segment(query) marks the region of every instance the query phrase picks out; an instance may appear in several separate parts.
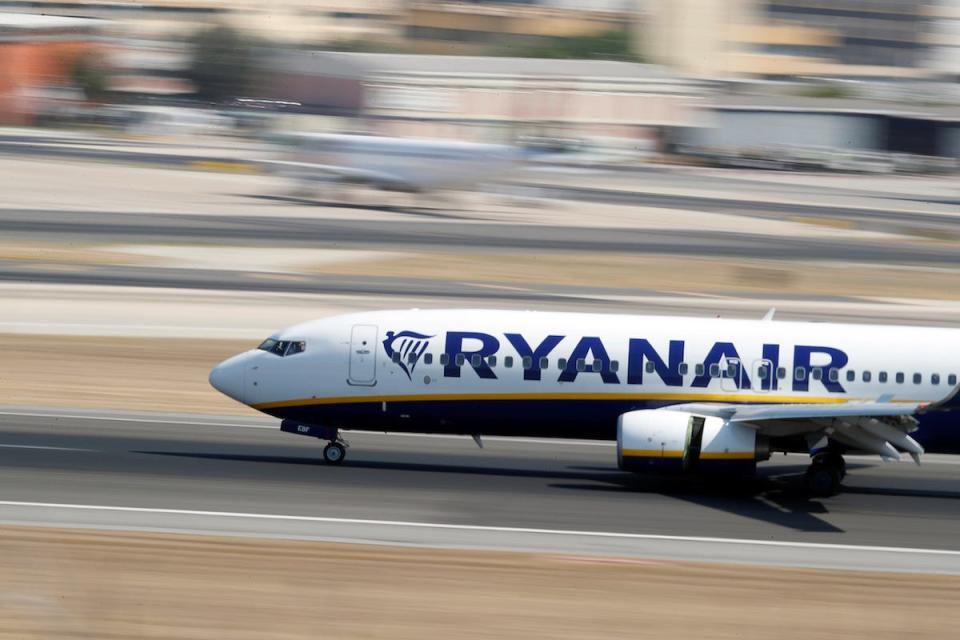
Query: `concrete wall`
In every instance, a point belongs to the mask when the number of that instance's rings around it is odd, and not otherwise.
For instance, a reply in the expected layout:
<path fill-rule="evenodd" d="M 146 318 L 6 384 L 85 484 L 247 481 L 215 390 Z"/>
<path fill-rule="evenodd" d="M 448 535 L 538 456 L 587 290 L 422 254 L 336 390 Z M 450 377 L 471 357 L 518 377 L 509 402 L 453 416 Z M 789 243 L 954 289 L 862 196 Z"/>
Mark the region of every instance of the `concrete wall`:
<path fill-rule="evenodd" d="M 864 115 L 748 111 L 734 110 L 714 110 L 708 119 L 709 126 L 691 131 L 686 141 L 699 146 L 739 148 L 781 146 L 810 146 L 857 150 L 880 150 L 884 144 L 883 123 L 880 118 Z"/>

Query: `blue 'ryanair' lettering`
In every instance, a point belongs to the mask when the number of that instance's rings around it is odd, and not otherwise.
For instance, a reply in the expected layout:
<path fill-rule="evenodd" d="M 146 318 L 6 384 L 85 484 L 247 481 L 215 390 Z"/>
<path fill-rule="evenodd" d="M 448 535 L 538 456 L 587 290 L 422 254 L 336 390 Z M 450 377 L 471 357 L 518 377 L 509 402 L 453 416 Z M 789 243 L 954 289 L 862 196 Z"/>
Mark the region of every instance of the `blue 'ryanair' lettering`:
<path fill-rule="evenodd" d="M 695 377 L 690 386 L 707 388 L 712 378 L 710 369 L 713 364 L 720 367 L 722 375 L 730 379 L 737 388 L 751 388 L 750 380 L 744 371 L 739 353 L 733 344 L 729 342 L 716 342 L 703 360 L 704 369 L 703 373 Z M 727 361 L 728 365 L 732 370 L 731 374 L 724 370 L 728 367 L 720 366 L 723 360 Z"/>
<path fill-rule="evenodd" d="M 451 331 L 446 334 L 445 352 L 450 355 L 450 360 L 444 368 L 444 377 L 460 378 L 461 372 L 461 367 L 463 363 L 469 364 L 481 379 L 497 379 L 486 358 L 497 353 L 500 345 L 499 340 L 491 335 L 478 332 L 461 332 Z M 465 350 L 463 344 L 465 340 L 474 340 L 480 342 L 480 347 L 471 351 Z"/>
<path fill-rule="evenodd" d="M 827 391 L 834 393 L 843 393 L 844 389 L 839 382 L 829 380 L 829 369 L 842 369 L 848 363 L 848 356 L 842 351 L 833 347 L 818 346 L 796 345 L 794 349 L 794 367 L 798 369 L 802 368 L 805 372 L 801 380 L 794 376 L 793 385 L 793 391 L 808 391 L 811 372 L 814 368 L 820 369 L 820 379 Z M 824 354 L 829 357 L 829 362 L 815 367 L 810 364 L 814 353 Z"/>
<path fill-rule="evenodd" d="M 760 360 L 748 360 L 746 367 L 734 343 L 721 341 L 713 344 L 702 361 L 697 361 L 698 372 L 688 384 L 692 387 L 706 388 L 718 377 L 739 389 L 776 390 L 781 387 L 781 344 L 763 344 Z M 655 374 L 667 387 L 683 387 L 685 374 L 685 340 L 669 340 L 665 357 L 645 338 L 630 338 L 628 342 L 626 384 L 639 385 L 644 383 L 644 373 Z M 463 365 L 468 365 L 480 379 L 497 379 L 489 358 L 499 352 L 502 344 L 497 337 L 483 332 L 448 331 L 445 337 L 446 360 L 442 360 L 444 378 L 461 378 Z M 805 373 L 801 375 L 791 375 L 792 385 L 786 384 L 795 392 L 809 392 L 811 379 L 820 382 L 829 393 L 845 393 L 845 389 L 831 372 L 846 367 L 849 359 L 845 352 L 833 347 L 810 345 L 794 345 L 792 367 Z M 573 347 L 558 377 L 557 382 L 575 382 L 581 373 L 598 373 L 603 384 L 621 384 L 620 380 L 603 340 L 597 336 L 580 337 Z M 522 375 L 524 380 L 537 381 L 542 379 L 544 368 L 540 363 L 551 355 L 567 337 L 550 333 L 533 346 L 521 333 L 504 333 L 505 338 L 523 362 Z M 389 357 L 395 352 L 401 353 L 400 364 L 409 378 L 428 345 L 429 335 L 405 331 L 400 333 L 388 332 L 383 346 Z M 749 376 L 756 376 L 759 387 L 754 387 Z"/>
<path fill-rule="evenodd" d="M 610 359 L 600 337 L 583 337 L 577 344 L 568 359 L 565 367 L 559 377 L 558 382 L 574 382 L 579 372 L 578 361 L 582 359 L 585 361 L 585 371 L 590 373 L 599 372 L 602 380 L 606 384 L 619 384 L 619 379 L 616 373 L 611 370 Z M 593 366 L 593 362 L 599 362 L 599 369 L 595 370 Z"/>
<path fill-rule="evenodd" d="M 684 357 L 685 343 L 679 340 L 669 341 L 668 362 L 664 362 L 663 358 L 659 354 L 646 339 L 629 339 L 627 384 L 642 384 L 645 360 L 652 362 L 654 366 L 654 370 L 667 386 L 683 386 L 683 377 L 679 370 Z"/>
<path fill-rule="evenodd" d="M 563 340 L 564 336 L 560 335 L 548 335 L 536 348 L 532 348 L 524 337 L 518 333 L 506 333 L 505 336 L 514 348 L 521 359 L 528 358 L 533 366 L 524 368 L 523 374 L 524 380 L 541 380 L 541 369 L 539 365 L 541 358 L 547 357 L 559 343 Z"/>
<path fill-rule="evenodd" d="M 765 362 L 761 366 L 767 369 L 765 377 L 761 375 L 761 389 L 767 391 L 778 390 L 778 372 L 780 365 L 780 346 L 776 344 L 764 344 L 762 350 L 762 357 Z"/>

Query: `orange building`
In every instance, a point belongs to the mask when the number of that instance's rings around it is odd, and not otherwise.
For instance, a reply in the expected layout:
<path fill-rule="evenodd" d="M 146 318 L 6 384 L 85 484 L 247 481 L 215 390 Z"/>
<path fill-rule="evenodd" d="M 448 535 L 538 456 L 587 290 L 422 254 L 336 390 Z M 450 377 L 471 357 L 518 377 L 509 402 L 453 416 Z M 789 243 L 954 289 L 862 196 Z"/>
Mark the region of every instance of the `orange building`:
<path fill-rule="evenodd" d="M 48 88 L 69 86 L 71 71 L 78 58 L 102 46 L 99 41 L 105 21 L 42 15 L 6 13 L 0 15 L 0 124 L 30 124 L 39 105 L 41 93 Z"/>

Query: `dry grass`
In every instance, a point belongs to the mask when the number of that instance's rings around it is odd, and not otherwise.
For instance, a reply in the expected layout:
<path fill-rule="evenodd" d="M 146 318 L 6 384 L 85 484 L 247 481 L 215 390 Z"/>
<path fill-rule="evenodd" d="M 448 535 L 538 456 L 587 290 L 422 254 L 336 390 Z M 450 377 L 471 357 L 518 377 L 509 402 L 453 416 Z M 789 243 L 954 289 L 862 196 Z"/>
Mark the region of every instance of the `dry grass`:
<path fill-rule="evenodd" d="M 264 639 L 337 638 L 345 639 L 502 638 L 589 639 L 593 638 L 846 639 L 953 638 L 960 618 L 955 607 L 960 578 L 952 577 L 782 569 L 672 562 L 577 558 L 515 553 L 430 550 L 305 542 L 6 527 L 0 530 L 0 638 Z"/>
<path fill-rule="evenodd" d="M 404 277 L 497 283 L 521 286 L 525 283 L 665 290 L 696 293 L 724 294 L 753 293 L 808 295 L 871 296 L 946 299 L 960 299 L 960 290 L 955 286 L 960 273 L 956 267 L 906 267 L 894 265 L 867 265 L 778 260 L 758 260 L 614 254 L 550 253 L 525 254 L 506 252 L 409 254 L 346 264 L 322 264 L 315 268 L 316 273 Z"/>
<path fill-rule="evenodd" d="M 221 360 L 253 346 L 247 341 L 170 338 L 143 338 L 21 335 L 0 334 L 0 405 L 20 405 L 167 411 L 175 412 L 252 415 L 256 412 L 225 397 L 209 386 L 207 379 L 210 369 Z"/>

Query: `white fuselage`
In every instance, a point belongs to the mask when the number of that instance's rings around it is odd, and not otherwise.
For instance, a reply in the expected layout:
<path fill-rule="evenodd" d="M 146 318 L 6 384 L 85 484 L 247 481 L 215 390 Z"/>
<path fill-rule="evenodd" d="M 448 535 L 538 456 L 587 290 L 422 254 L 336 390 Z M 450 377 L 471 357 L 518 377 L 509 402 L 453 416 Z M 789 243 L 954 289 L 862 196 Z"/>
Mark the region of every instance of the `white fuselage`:
<path fill-rule="evenodd" d="M 950 397 L 960 376 L 960 330 L 934 328 L 591 314 L 474 310 L 410 310 L 350 314 L 301 324 L 276 333 L 274 340 L 302 343 L 303 351 L 284 357 L 255 349 L 225 362 L 210 377 L 215 386 L 238 400 L 273 415 L 345 428 L 378 428 L 403 430 L 609 438 L 614 433 L 616 417 L 626 411 L 695 402 L 831 404 L 874 401 L 936 403 Z"/>
<path fill-rule="evenodd" d="M 301 134 L 296 137 L 290 158 L 300 170 L 301 177 L 333 177 L 342 181 L 368 184 L 379 188 L 408 191 L 421 191 L 465 188 L 506 173 L 522 160 L 522 150 L 508 146 L 444 140 L 391 138 L 387 137 L 326 134 Z"/>

